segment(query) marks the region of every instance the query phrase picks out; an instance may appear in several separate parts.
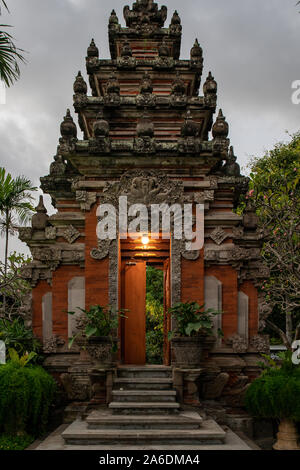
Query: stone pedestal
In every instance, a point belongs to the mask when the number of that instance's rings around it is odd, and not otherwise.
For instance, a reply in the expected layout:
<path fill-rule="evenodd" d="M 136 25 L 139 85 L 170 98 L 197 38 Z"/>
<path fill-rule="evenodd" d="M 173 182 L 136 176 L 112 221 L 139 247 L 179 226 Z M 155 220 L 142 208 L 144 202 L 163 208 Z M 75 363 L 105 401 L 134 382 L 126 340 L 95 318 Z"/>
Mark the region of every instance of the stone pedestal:
<path fill-rule="evenodd" d="M 174 387 L 177 391 L 178 401 L 183 404 L 186 404 L 196 406 L 200 406 L 199 395 L 199 391 L 197 381 L 202 373 L 204 369 L 189 369 L 175 368 L 173 371 L 173 381 Z"/>

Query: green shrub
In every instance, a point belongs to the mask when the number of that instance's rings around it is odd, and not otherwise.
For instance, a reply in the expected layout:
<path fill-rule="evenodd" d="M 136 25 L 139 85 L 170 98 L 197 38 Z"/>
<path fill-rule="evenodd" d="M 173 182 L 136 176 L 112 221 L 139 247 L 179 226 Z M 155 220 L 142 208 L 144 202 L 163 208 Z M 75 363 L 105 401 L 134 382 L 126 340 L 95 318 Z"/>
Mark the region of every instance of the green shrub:
<path fill-rule="evenodd" d="M 247 409 L 253 416 L 262 418 L 289 419 L 296 421 L 300 421 L 300 367 L 287 367 L 285 364 L 282 368 L 268 368 L 263 374 L 250 385 L 246 393 L 245 400 L 245 405 Z"/>
<path fill-rule="evenodd" d="M 164 340 L 163 336 L 163 332 L 159 330 L 154 330 L 146 332 L 146 360 L 148 364 L 162 364 L 163 360 L 163 344 Z"/>
<path fill-rule="evenodd" d="M 0 451 L 7 451 L 24 450 L 34 441 L 33 437 L 27 434 L 26 434 L 19 436 L 13 436 L 5 434 L 1 434 L 3 435 L 0 435 Z"/>
<path fill-rule="evenodd" d="M 39 341 L 35 338 L 33 333 L 31 329 L 27 329 L 22 318 L 17 318 L 11 321 L 4 319 L 0 319 L 0 340 L 4 341 L 6 345 L 7 350 L 11 348 L 15 349 L 20 356 L 24 355 L 27 351 L 31 351 L 39 353 L 41 349 L 41 345 Z"/>
<path fill-rule="evenodd" d="M 50 406 L 53 401 L 56 387 L 54 379 L 40 366 L 28 365 L 24 366 L 21 362 L 11 361 L 4 365 L 0 365 L 0 433 L 17 434 L 27 432 L 35 436 L 45 431 L 48 420 Z"/>

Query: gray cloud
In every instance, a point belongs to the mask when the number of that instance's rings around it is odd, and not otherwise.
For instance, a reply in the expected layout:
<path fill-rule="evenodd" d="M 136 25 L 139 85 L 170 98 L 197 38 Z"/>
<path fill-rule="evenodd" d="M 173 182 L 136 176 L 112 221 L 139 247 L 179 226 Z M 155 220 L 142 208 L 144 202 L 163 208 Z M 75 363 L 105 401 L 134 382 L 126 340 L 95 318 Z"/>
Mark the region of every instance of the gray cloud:
<path fill-rule="evenodd" d="M 293 132 L 298 131 L 300 107 L 291 103 L 291 83 L 300 77 L 298 49 L 300 17 L 293 1 L 271 0 L 198 0 L 164 0 L 169 10 L 169 20 L 174 9 L 178 10 L 182 19 L 183 29 L 182 58 L 187 58 L 195 37 L 199 39 L 204 51 L 205 68 L 204 77 L 211 70 L 219 84 L 219 103 L 230 124 L 230 137 L 241 165 L 245 167 L 250 155 L 260 155 L 278 141 L 286 138 L 286 130 Z M 18 41 L 18 45 L 27 51 L 28 64 L 22 67 L 21 80 L 7 92 L 7 104 L 0 106 L 0 164 L 14 175 L 23 174 L 30 177 L 35 184 L 39 186 L 39 177 L 48 173 L 49 165 L 56 150 L 59 134 L 59 126 L 67 106 L 72 108 L 73 82 L 78 69 L 85 72 L 85 54 L 90 41 L 94 36 L 102 58 L 109 58 L 107 23 L 111 11 L 114 7 L 120 20 L 124 25 L 122 10 L 127 0 L 8 0 L 11 13 L 1 16 L 1 22 L 15 25 L 13 32 Z M 11 249 L 23 250 L 24 245 L 12 239 Z M 3 240 L 1 240 L 0 256 L 3 251 Z M 46 204 L 51 212 L 49 197 Z"/>

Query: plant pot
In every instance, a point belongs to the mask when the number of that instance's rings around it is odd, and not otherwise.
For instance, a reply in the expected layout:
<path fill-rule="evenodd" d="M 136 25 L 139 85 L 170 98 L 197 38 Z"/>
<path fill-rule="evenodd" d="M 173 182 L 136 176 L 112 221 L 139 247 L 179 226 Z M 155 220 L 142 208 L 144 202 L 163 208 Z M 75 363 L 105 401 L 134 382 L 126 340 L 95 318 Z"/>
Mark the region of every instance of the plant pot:
<path fill-rule="evenodd" d="M 202 358 L 203 344 L 203 338 L 199 336 L 195 337 L 181 337 L 173 338 L 171 342 L 172 358 L 172 365 L 179 367 L 191 368 L 195 368 L 199 367 Z"/>
<path fill-rule="evenodd" d="M 120 340 L 116 339 L 111 340 L 111 338 L 107 337 L 90 337 L 87 341 L 87 350 L 92 359 L 93 359 L 99 364 L 106 366 L 113 366 L 115 362 L 114 359 L 115 353 L 112 352 L 113 344 L 115 344 Z"/>
<path fill-rule="evenodd" d="M 275 450 L 300 450 L 299 439 L 297 428 L 295 422 L 289 419 L 282 419 L 279 425 L 279 431 L 277 435 L 277 441 L 272 448 Z"/>

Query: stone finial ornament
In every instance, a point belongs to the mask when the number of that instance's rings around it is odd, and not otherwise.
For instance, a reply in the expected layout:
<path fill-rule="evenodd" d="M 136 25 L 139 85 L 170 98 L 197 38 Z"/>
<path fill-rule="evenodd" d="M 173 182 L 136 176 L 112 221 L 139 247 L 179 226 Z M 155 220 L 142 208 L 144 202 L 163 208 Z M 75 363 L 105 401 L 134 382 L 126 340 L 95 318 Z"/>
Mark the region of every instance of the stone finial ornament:
<path fill-rule="evenodd" d="M 237 158 L 234 154 L 234 149 L 232 145 L 230 148 L 228 157 L 225 165 L 223 168 L 224 172 L 226 176 L 232 176 L 239 177 L 240 175 L 240 167 L 238 163 L 237 162 Z"/>
<path fill-rule="evenodd" d="M 94 57 L 99 58 L 99 50 L 95 43 L 94 39 L 92 39 L 91 43 L 87 50 L 87 55 L 89 58 Z"/>
<path fill-rule="evenodd" d="M 212 74 L 213 73 L 209 72 L 208 76 L 203 86 L 203 89 L 204 95 L 208 95 L 212 94 L 213 95 L 217 94 L 217 83 L 212 75 Z"/>
<path fill-rule="evenodd" d="M 77 128 L 75 123 L 74 122 L 70 112 L 70 109 L 67 109 L 67 112 L 63 122 L 62 122 L 60 127 L 61 135 L 64 139 L 78 138 L 77 137 Z"/>
<path fill-rule="evenodd" d="M 184 81 L 180 76 L 179 70 L 178 72 L 177 70 L 176 77 L 173 82 L 172 87 L 172 94 L 178 95 L 182 95 L 181 96 L 186 94 L 186 86 Z"/>
<path fill-rule="evenodd" d="M 181 23 L 181 19 L 179 15 L 177 10 L 175 10 L 172 17 L 171 21 L 171 25 L 180 25 Z"/>
<path fill-rule="evenodd" d="M 119 21 L 117 16 L 115 10 L 113 9 L 110 16 L 109 21 L 109 26 L 111 27 L 115 25 L 119 25 Z"/>
<path fill-rule="evenodd" d="M 170 57 L 170 50 L 166 42 L 166 40 L 164 36 L 162 43 L 159 47 L 158 49 L 159 57 L 165 58 Z"/>
<path fill-rule="evenodd" d="M 184 123 L 182 126 L 181 131 L 181 135 L 184 137 L 197 137 L 199 133 L 199 125 L 192 119 L 192 115 L 190 110 L 188 110 L 185 119 Z"/>
<path fill-rule="evenodd" d="M 121 57 L 132 57 L 132 50 L 129 42 L 126 37 L 124 42 L 121 53 Z"/>
<path fill-rule="evenodd" d="M 167 7 L 163 5 L 159 11 L 158 6 L 153 0 L 139 0 L 134 3 L 131 11 L 129 6 L 125 6 L 123 10 L 124 18 L 126 22 L 126 26 L 135 28 L 147 24 L 151 24 L 157 27 L 163 27 L 165 22 L 167 18 Z"/>
<path fill-rule="evenodd" d="M 61 176 L 65 173 L 66 169 L 66 166 L 61 155 L 58 154 L 54 156 L 54 160 L 50 165 L 50 175 L 53 176 Z"/>
<path fill-rule="evenodd" d="M 229 133 L 229 126 L 223 115 L 223 113 L 221 109 L 220 108 L 218 116 L 215 123 L 214 124 L 212 130 L 212 134 L 214 138 L 227 138 Z"/>
<path fill-rule="evenodd" d="M 150 118 L 149 114 L 145 110 L 142 116 L 138 122 L 136 130 L 138 138 L 139 137 L 151 137 L 151 139 L 154 135 L 154 126 L 153 122 Z"/>
<path fill-rule="evenodd" d="M 38 205 L 36 208 L 37 213 L 33 215 L 32 220 L 32 228 L 36 230 L 44 230 L 48 224 L 49 216 L 47 215 L 47 211 L 44 205 L 43 196 L 40 196 Z"/>
<path fill-rule="evenodd" d="M 199 43 L 197 37 L 195 41 L 195 42 L 191 50 L 190 56 L 191 54 L 191 59 L 201 61 L 203 57 L 203 51 Z"/>
<path fill-rule="evenodd" d="M 108 95 L 113 94 L 121 95 L 120 94 L 120 86 L 119 82 L 115 73 L 112 73 L 109 78 L 106 89 Z"/>
<path fill-rule="evenodd" d="M 244 212 L 243 221 L 243 225 L 246 231 L 256 231 L 259 223 L 259 219 L 256 213 L 255 207 L 253 203 L 250 201 L 248 201 L 247 205 Z"/>
<path fill-rule="evenodd" d="M 103 116 L 103 112 L 100 112 L 97 116 L 96 120 L 93 124 L 93 133 L 95 138 L 102 137 L 108 137 L 109 135 L 110 127 L 108 121 L 105 120 Z"/>
<path fill-rule="evenodd" d="M 88 90 L 87 85 L 85 81 L 82 76 L 81 72 L 79 71 L 73 86 L 74 92 L 76 94 L 82 94 L 86 95 Z"/>
<path fill-rule="evenodd" d="M 149 73 L 147 72 L 146 71 L 141 81 L 140 89 L 140 93 L 143 94 L 148 94 L 146 93 L 152 94 L 153 90 L 152 81 Z"/>

